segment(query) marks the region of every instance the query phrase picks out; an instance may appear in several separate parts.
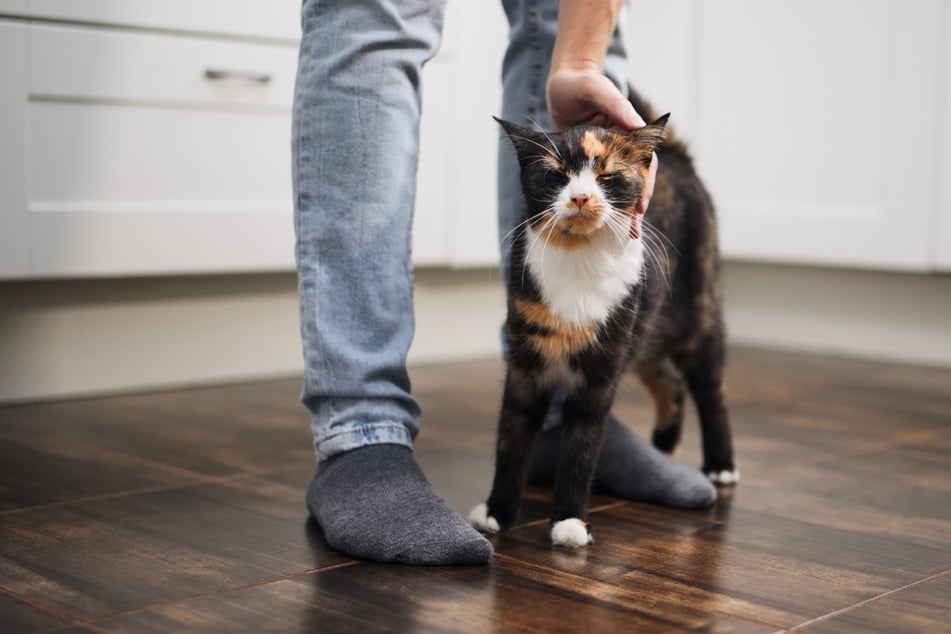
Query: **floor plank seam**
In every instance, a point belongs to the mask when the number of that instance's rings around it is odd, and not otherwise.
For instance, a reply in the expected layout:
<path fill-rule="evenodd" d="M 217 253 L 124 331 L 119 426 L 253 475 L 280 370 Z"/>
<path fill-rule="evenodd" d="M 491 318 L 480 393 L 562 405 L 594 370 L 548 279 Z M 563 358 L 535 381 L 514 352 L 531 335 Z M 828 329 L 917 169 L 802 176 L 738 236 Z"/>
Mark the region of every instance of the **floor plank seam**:
<path fill-rule="evenodd" d="M 896 443 L 902 443 L 904 438 L 920 436 L 924 433 L 933 437 L 938 431 L 919 431 L 899 434 L 890 438 L 883 440 L 872 441 L 847 450 L 819 454 L 813 457 L 780 465 L 774 468 L 762 468 L 759 474 L 761 479 L 802 467 L 819 466 L 846 458 L 852 458 L 874 453 L 896 446 Z"/>
<path fill-rule="evenodd" d="M 789 632 L 797 631 L 820 622 L 842 615 L 869 604 L 892 595 L 915 587 L 921 584 L 929 582 L 947 575 L 951 574 L 951 568 L 943 571 L 894 589 L 888 591 L 875 596 L 806 621 L 785 630 Z"/>
<path fill-rule="evenodd" d="M 217 597 L 244 590 L 260 587 L 309 575 L 350 567 L 365 563 L 358 560 L 352 560 L 322 567 L 309 569 L 286 575 L 271 578 L 248 584 L 224 588 L 219 590 L 181 598 L 158 602 L 132 609 L 74 622 L 75 626 L 90 627 L 95 627 L 95 624 L 152 610 L 175 605 L 192 603 L 204 599 Z"/>
<path fill-rule="evenodd" d="M 81 621 L 74 617 L 27 597 L 0 585 L 0 593 L 4 594 L 24 603 L 32 608 L 61 620 L 65 623 L 50 629 L 55 629 L 79 625 Z"/>
<path fill-rule="evenodd" d="M 220 476 L 196 476 L 193 482 L 183 483 L 172 485 L 160 485 L 94 496 L 87 496 L 70 500 L 50 503 L 0 511 L 0 518 L 20 514 L 88 503 L 160 492 L 185 490 L 202 486 L 217 484 L 225 484 L 252 477 L 272 475 L 313 465 L 307 463 L 301 463 L 239 472 Z"/>
<path fill-rule="evenodd" d="M 593 581 L 587 576 L 529 561 L 512 556 L 496 552 L 494 556 L 517 566 L 533 569 L 551 574 L 560 575 L 579 580 L 583 583 Z M 707 608 L 707 612 L 735 619 L 749 623 L 753 623 L 767 627 L 776 628 L 776 624 L 739 615 L 720 610 Z M 675 579 L 664 577 L 645 571 L 640 571 L 645 575 L 655 578 L 662 578 L 680 585 L 687 585 Z M 618 588 L 625 589 L 625 585 L 601 579 L 596 581 Z M 651 615 L 641 612 L 637 612 L 642 614 Z M 782 632 L 781 628 L 776 632 Z"/>
<path fill-rule="evenodd" d="M 550 523 L 551 519 L 547 517 L 523 523 L 517 523 L 511 526 L 508 530 L 513 530 L 532 527 Z M 595 513 L 613 509 L 627 504 L 627 502 L 622 500 L 622 501 L 608 503 L 589 509 L 589 513 Z"/>

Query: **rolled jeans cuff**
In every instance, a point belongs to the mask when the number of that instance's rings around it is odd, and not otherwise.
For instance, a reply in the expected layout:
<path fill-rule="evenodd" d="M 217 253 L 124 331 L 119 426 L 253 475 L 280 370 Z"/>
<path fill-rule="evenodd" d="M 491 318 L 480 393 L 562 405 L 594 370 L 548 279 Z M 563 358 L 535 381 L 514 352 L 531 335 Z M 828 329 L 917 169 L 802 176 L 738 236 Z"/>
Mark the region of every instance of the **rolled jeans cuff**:
<path fill-rule="evenodd" d="M 351 423 L 338 430 L 332 430 L 328 435 L 315 439 L 315 447 L 318 463 L 338 454 L 370 445 L 385 444 L 391 444 L 402 445 L 412 449 L 413 443 L 412 435 L 404 424 L 395 422 L 381 422 L 383 423 L 361 424 Z"/>

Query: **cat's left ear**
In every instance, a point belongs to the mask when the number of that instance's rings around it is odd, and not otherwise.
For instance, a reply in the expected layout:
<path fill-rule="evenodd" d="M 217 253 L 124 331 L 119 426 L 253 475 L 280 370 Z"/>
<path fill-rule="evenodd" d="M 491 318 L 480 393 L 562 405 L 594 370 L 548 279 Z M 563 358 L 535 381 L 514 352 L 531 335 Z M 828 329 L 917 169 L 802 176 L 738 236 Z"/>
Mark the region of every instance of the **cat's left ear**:
<path fill-rule="evenodd" d="M 661 116 L 649 124 L 630 133 L 631 138 L 637 143 L 638 149 L 643 150 L 643 154 L 639 153 L 649 165 L 651 158 L 651 153 L 659 149 L 663 144 L 666 139 L 667 133 L 667 129 L 666 125 L 670 116 L 670 112 Z"/>
<path fill-rule="evenodd" d="M 532 157 L 536 156 L 547 144 L 543 134 L 538 132 L 495 117 L 492 118 L 503 128 L 505 134 L 515 147 L 520 164 Z"/>

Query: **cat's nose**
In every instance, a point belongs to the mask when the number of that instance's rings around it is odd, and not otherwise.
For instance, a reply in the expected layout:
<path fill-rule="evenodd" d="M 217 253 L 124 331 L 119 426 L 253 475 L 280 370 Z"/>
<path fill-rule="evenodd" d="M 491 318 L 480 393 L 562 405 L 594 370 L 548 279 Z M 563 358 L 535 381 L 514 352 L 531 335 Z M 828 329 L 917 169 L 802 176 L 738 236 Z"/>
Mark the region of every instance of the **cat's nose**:
<path fill-rule="evenodd" d="M 590 198 L 590 196 L 586 194 L 578 194 L 571 196 L 571 199 L 579 210 L 582 209 Z"/>

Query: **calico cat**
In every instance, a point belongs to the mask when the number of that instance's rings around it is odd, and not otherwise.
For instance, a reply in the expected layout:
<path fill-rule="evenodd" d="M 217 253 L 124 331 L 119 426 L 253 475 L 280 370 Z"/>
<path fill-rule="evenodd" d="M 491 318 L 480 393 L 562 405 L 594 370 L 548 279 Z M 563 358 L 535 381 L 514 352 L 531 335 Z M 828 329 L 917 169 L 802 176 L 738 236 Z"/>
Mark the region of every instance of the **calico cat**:
<path fill-rule="evenodd" d="M 498 432 L 495 476 L 489 500 L 473 509 L 469 520 L 482 531 L 495 532 L 508 528 L 515 521 L 532 452 L 556 390 L 566 397 L 562 408 L 562 450 L 555 485 L 550 537 L 556 545 L 583 546 L 593 541 L 587 522 L 588 496 L 605 424 L 623 371 L 632 368 L 646 387 L 655 405 L 654 446 L 671 453 L 680 442 L 686 385 L 697 406 L 703 437 L 703 470 L 716 484 L 729 485 L 738 480 L 722 389 L 724 334 L 718 278 L 718 252 L 713 202 L 696 174 L 684 144 L 667 138 L 667 115 L 632 133 L 593 127 L 576 127 L 560 133 L 544 133 L 497 119 L 517 152 L 526 207 L 512 247 L 505 330 L 509 354 Z M 635 211 L 654 150 L 661 155 L 648 221 Z M 649 106 L 632 92 L 632 102 L 637 112 L 649 113 Z"/>

